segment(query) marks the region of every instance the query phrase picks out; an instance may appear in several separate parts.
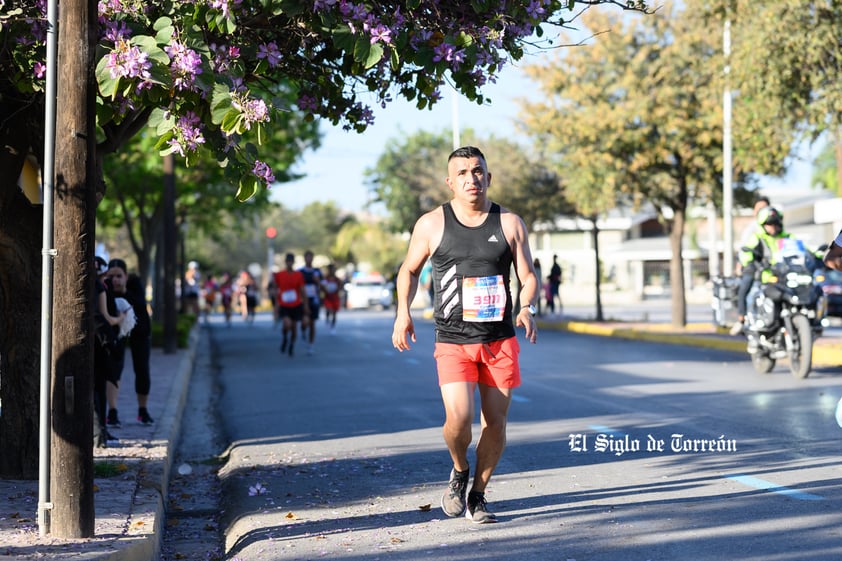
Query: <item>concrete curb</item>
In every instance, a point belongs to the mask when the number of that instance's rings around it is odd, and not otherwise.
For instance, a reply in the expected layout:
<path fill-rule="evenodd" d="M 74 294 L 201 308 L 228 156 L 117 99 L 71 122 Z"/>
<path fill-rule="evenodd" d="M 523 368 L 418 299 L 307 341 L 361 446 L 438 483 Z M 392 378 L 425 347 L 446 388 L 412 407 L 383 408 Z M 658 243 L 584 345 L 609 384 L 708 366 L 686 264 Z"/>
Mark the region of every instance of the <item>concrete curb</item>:
<path fill-rule="evenodd" d="M 585 334 L 643 341 L 683 345 L 742 353 L 746 353 L 746 343 L 744 339 L 712 332 L 708 333 L 689 332 L 679 333 L 668 333 L 663 330 L 668 326 L 654 325 L 650 327 L 632 326 L 620 326 L 610 323 L 597 323 L 577 321 L 567 321 L 551 322 L 540 320 L 537 323 L 539 329 L 559 330 Z M 832 339 L 823 339 L 819 338 L 813 348 L 813 364 L 819 366 L 842 366 L 842 342 Z"/>
<path fill-rule="evenodd" d="M 155 433 L 154 440 L 163 449 L 159 458 L 157 454 L 149 454 L 156 457 L 144 461 L 141 466 L 137 484 L 130 511 L 124 540 L 129 540 L 128 545 L 100 558 L 104 561 L 148 561 L 159 558 L 164 530 L 163 524 L 166 514 L 167 495 L 172 465 L 179 437 L 188 388 L 194 367 L 201 327 L 196 323 L 190 333 L 187 352 L 180 360 L 164 412 L 157 424 L 159 428 Z"/>

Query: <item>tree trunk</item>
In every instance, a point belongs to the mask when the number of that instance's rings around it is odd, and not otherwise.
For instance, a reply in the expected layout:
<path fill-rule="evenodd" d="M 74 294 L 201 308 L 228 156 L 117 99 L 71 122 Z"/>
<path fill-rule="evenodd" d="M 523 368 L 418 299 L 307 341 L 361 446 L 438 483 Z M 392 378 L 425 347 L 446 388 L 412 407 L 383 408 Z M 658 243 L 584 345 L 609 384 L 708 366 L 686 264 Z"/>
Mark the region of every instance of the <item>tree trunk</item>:
<path fill-rule="evenodd" d="M 592 232 L 592 239 L 594 248 L 595 262 L 595 271 L 596 275 L 595 286 L 596 316 L 596 321 L 603 321 L 604 319 L 603 308 L 601 300 L 601 274 L 602 276 L 599 248 L 599 231 L 597 223 L 598 217 L 594 216 L 591 219 L 593 225 Z"/>
<path fill-rule="evenodd" d="M 842 197 L 842 131 L 838 128 L 836 128 L 831 135 L 832 141 L 834 145 L 834 151 L 836 164 L 837 184 L 837 196 Z"/>
<path fill-rule="evenodd" d="M 682 242 L 685 223 L 685 209 L 674 209 L 674 216 L 669 236 L 672 257 L 670 263 L 671 313 L 673 327 L 685 327 L 687 320 L 684 275 L 684 267 L 682 251 Z"/>
<path fill-rule="evenodd" d="M 0 479 L 34 479 L 38 478 L 40 337 L 41 259 L 42 207 L 27 200 L 16 184 L 24 161 L 32 146 L 38 154 L 43 144 L 43 106 L 30 109 L 16 106 L 6 98 L 0 105 L 0 156 L 0 399 L 2 406 L 0 417 Z"/>
<path fill-rule="evenodd" d="M 52 411 L 51 512 L 50 533 L 59 538 L 78 538 L 93 537 L 95 516 L 93 494 L 93 318 L 96 184 L 95 141 L 95 113 L 93 81 L 93 47 L 96 35 L 96 3 L 91 0 L 64 0 L 61 5 L 58 44 L 58 98 L 56 128 L 55 231 L 55 247 L 53 311 L 52 379 Z"/>
<path fill-rule="evenodd" d="M 164 311 L 163 326 L 164 352 L 171 355 L 177 351 L 177 322 L 175 298 L 175 270 L 177 237 L 175 211 L 175 205 L 176 195 L 174 170 L 175 166 L 173 154 L 164 157 L 164 195 L 163 228 L 164 290 Z"/>

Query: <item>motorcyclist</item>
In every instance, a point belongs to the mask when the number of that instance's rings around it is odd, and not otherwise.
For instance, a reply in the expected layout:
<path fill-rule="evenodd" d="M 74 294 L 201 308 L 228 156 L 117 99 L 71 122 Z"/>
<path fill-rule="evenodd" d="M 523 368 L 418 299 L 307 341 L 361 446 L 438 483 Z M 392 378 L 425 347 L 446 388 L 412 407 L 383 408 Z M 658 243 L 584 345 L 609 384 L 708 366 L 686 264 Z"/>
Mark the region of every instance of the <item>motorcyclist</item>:
<path fill-rule="evenodd" d="M 730 332 L 735 335 L 741 332 L 744 325 L 747 306 L 747 296 L 755 280 L 762 280 L 771 273 L 769 269 L 775 262 L 775 256 L 778 239 L 794 238 L 791 234 L 783 230 L 783 212 L 774 207 L 768 206 L 758 210 L 756 217 L 758 228 L 747 239 L 739 254 L 739 260 L 743 270 L 737 294 L 738 319 Z"/>

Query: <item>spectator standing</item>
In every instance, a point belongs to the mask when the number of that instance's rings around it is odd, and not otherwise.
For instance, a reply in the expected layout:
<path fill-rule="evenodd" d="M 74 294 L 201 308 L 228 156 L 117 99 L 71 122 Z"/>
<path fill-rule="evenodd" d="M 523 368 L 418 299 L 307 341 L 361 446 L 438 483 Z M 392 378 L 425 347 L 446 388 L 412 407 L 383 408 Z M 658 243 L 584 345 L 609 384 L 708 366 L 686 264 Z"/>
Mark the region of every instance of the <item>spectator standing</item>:
<path fill-rule="evenodd" d="M 198 267 L 197 261 L 192 261 L 188 264 L 188 268 L 185 273 L 181 292 L 182 298 L 182 312 L 188 314 L 192 314 L 198 317 L 199 313 L 199 299 L 201 283 L 201 276 Z"/>
<path fill-rule="evenodd" d="M 118 328 L 123 316 L 118 312 L 113 295 L 109 294 L 105 281 L 108 271 L 108 265 L 104 258 L 96 255 L 95 262 L 96 277 L 95 282 L 95 308 L 94 319 L 96 327 L 96 335 L 94 357 L 94 443 L 96 447 L 104 448 L 111 444 L 116 444 L 119 440 L 107 431 L 107 382 L 111 374 L 112 353 L 117 343 Z"/>
<path fill-rule="evenodd" d="M 151 352 L 151 321 L 147 306 L 145 289 L 138 274 L 128 274 L 124 297 L 132 307 L 136 320 L 135 326 L 131 331 L 128 342 L 131 354 L 133 369 L 135 377 L 135 390 L 138 408 L 137 421 L 148 426 L 154 422 L 148 410 L 148 402 L 151 386 L 150 356 Z M 125 271 L 125 264 L 124 260 L 114 259 L 110 263 L 111 267 L 118 267 L 122 266 Z"/>
<path fill-rule="evenodd" d="M 558 302 L 558 313 L 562 314 L 562 306 L 560 292 L 560 286 L 562 282 L 562 270 L 560 265 L 557 260 L 558 256 L 554 254 L 553 257 L 553 262 L 548 279 L 550 287 L 549 292 L 548 308 L 553 315 L 555 313 L 556 303 L 556 299 Z"/>
<path fill-rule="evenodd" d="M 125 362 L 125 352 L 129 333 L 133 330 L 136 320 L 134 313 L 127 313 L 132 309 L 126 298 L 126 286 L 128 279 L 125 262 L 120 259 L 112 259 L 108 264 L 107 276 L 105 281 L 108 291 L 113 297 L 116 310 L 122 313 L 117 342 L 112 349 L 109 373 L 106 383 L 106 395 L 108 404 L 107 423 L 109 427 L 118 428 L 122 426 L 117 409 L 117 403 L 119 392 L 119 386 Z M 127 308 L 121 309 L 118 300 L 119 298 Z M 111 312 L 111 305 L 109 301 L 109 312 Z"/>

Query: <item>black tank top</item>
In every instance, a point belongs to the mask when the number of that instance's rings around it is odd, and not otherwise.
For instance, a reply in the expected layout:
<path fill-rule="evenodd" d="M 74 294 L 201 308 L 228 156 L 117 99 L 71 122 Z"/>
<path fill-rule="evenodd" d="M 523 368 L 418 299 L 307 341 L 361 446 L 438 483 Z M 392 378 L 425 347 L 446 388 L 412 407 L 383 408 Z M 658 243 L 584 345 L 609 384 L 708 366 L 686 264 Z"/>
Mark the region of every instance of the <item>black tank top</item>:
<path fill-rule="evenodd" d="M 487 343 L 515 336 L 512 320 L 512 305 L 509 287 L 512 252 L 503 232 L 500 215 L 500 205 L 493 203 L 484 224 L 474 227 L 468 227 L 459 222 L 450 204 L 443 204 L 444 228 L 441 242 L 431 257 L 433 282 L 435 289 L 434 316 L 436 327 L 436 340 L 440 342 L 461 344 L 474 343 Z"/>

